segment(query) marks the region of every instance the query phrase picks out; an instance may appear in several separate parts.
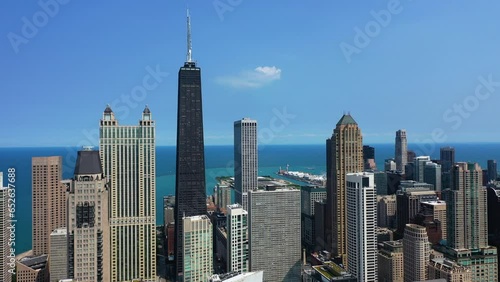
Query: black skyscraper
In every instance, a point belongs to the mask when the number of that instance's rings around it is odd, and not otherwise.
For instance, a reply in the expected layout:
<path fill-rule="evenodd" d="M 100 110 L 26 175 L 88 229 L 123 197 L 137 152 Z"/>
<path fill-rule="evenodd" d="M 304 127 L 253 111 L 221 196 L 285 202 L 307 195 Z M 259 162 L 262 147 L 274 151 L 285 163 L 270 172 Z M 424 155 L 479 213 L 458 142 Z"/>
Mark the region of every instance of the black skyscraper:
<path fill-rule="evenodd" d="M 175 215 L 175 246 L 176 252 L 175 257 L 177 274 L 183 272 L 183 217 L 207 214 L 204 151 L 202 107 L 201 80 L 201 71 L 192 60 L 191 53 L 191 39 L 190 18 L 188 13 L 187 21 L 188 27 L 188 49 L 187 60 L 184 65 L 179 71 L 178 84 L 178 107 L 177 130 L 176 182 Z"/>
<path fill-rule="evenodd" d="M 375 148 L 367 145 L 364 145 L 363 148 L 363 157 L 365 163 L 368 159 L 375 159 Z"/>

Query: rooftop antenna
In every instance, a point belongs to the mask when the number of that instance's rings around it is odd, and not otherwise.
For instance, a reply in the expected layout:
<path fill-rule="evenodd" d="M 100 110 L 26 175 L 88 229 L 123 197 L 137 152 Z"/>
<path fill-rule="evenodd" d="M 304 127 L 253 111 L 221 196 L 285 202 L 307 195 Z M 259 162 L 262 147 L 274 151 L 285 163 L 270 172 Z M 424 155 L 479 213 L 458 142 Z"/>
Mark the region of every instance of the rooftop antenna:
<path fill-rule="evenodd" d="M 192 62 L 192 49 L 191 32 L 191 25 L 189 9 L 187 7 L 187 62 Z"/>

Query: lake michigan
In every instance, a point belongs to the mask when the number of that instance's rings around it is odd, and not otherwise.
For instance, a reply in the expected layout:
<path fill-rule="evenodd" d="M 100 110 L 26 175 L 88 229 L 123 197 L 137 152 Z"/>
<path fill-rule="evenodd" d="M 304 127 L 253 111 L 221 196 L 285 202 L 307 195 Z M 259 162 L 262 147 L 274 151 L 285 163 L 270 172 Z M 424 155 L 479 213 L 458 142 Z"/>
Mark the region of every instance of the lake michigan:
<path fill-rule="evenodd" d="M 31 158 L 41 156 L 63 156 L 63 179 L 72 178 L 77 152 L 80 148 L 69 147 L 51 148 L 45 147 L 43 148 L 0 148 L 0 171 L 4 172 L 4 187 L 6 183 L 6 176 L 8 168 L 12 167 L 16 168 L 16 212 L 14 218 L 18 220 L 16 226 L 16 253 L 18 254 L 31 249 L 32 241 L 31 165 Z M 290 171 L 304 171 L 316 174 L 324 174 L 326 167 L 326 152 L 325 145 L 261 145 L 259 149 L 259 175 L 270 175 L 274 176 L 280 167 L 285 168 L 288 163 Z M 162 224 L 162 200 L 163 196 L 175 194 L 175 146 L 158 146 L 156 151 L 157 169 L 157 191 L 156 204 L 157 224 Z M 206 184 L 207 194 L 212 194 L 216 181 L 215 176 L 233 176 L 233 146 L 206 146 L 205 152 L 206 160 Z M 466 143 L 461 144 L 445 144 L 456 148 L 456 161 L 478 162 L 484 170 L 488 159 L 500 160 L 500 143 Z M 375 148 L 377 168 L 383 169 L 384 160 L 394 156 L 394 144 L 370 144 Z M 439 145 L 409 144 L 409 149 L 415 151 L 419 155 L 429 155 L 434 159 L 439 159 Z"/>

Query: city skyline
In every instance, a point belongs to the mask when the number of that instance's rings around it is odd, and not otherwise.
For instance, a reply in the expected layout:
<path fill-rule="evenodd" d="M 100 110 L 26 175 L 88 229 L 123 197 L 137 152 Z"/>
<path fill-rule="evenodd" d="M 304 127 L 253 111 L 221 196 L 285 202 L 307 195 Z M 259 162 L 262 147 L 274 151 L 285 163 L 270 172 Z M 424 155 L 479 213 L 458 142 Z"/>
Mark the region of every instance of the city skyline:
<path fill-rule="evenodd" d="M 231 124 L 223 121 L 249 116 L 261 121 L 262 127 L 271 129 L 271 121 L 285 112 L 291 117 L 275 131 L 271 144 L 316 144 L 330 134 L 330 121 L 344 111 L 357 109 L 353 113 L 364 130 L 366 143 L 389 143 L 396 128 L 407 128 L 409 143 L 427 142 L 435 128 L 441 128 L 447 137 L 443 142 L 492 142 L 500 139 L 499 133 L 490 132 L 486 119 L 499 98 L 491 94 L 487 100 L 471 100 L 477 87 L 489 79 L 491 90 L 498 86 L 497 57 L 493 55 L 500 45 L 500 39 L 487 18 L 495 19 L 493 12 L 500 4 L 492 1 L 484 3 L 465 3 L 460 7 L 447 3 L 422 3 L 387 1 L 367 4 L 363 8 L 351 3 L 332 3 L 320 1 L 313 6 L 302 3 L 288 3 L 286 17 L 274 17 L 282 8 L 282 4 L 259 1 L 246 2 L 222 12 L 210 2 L 190 3 L 195 23 L 203 28 L 195 32 L 194 51 L 201 67 L 205 68 L 204 89 L 208 97 L 205 111 L 207 144 L 232 144 Z M 24 16 L 31 23 L 35 13 L 44 9 L 37 3 L 9 3 L 0 3 L 1 11 L 8 11 L 3 18 L 0 33 L 6 35 L 0 43 L 0 52 L 7 55 L 0 71 L 5 80 L 0 89 L 6 96 L 6 105 L 24 105 L 26 118 L 19 119 L 19 125 L 0 139 L 0 146 L 76 146 L 83 141 L 96 145 L 95 122 L 91 117 L 99 114 L 104 104 L 110 103 L 126 124 L 136 123 L 132 112 L 148 103 L 157 112 L 159 145 L 175 145 L 175 94 L 176 80 L 174 75 L 184 53 L 184 39 L 182 27 L 185 3 L 128 3 L 118 6 L 104 2 L 96 9 L 87 8 L 75 3 L 61 4 L 43 27 L 38 27 L 27 43 L 11 44 L 12 33 L 23 37 Z M 347 62 L 340 45 L 344 43 L 353 45 L 357 27 L 362 29 L 375 18 L 373 14 L 387 9 L 388 3 L 398 2 L 400 12 L 392 14 L 390 22 Z M 373 97 L 386 101 L 415 97 L 409 107 L 396 108 L 373 115 L 371 110 Z M 137 86 L 142 86 L 145 77 L 150 90 L 128 106 L 125 98 Z M 316 54 L 321 54 L 325 65 L 317 78 L 307 73 Z M 417 115 L 424 106 L 429 114 L 421 115 L 418 122 L 402 118 L 390 123 L 384 122 L 393 116 Z M 314 80 L 333 78 L 337 86 L 326 93 Z M 442 117 L 456 104 L 466 105 L 464 116 L 448 114 L 448 118 Z M 37 125 L 51 122 L 60 115 L 64 116 L 57 129 Z M 8 107 L 0 115 L 4 120 L 17 113 L 14 107 Z M 258 11 L 272 21 L 254 21 Z M 326 106 L 334 96 L 338 108 L 331 109 Z M 309 103 L 289 97 L 303 97 L 307 89 Z M 460 33 L 447 32 L 450 27 L 460 27 Z M 111 10 L 115 12 L 113 24 L 108 24 Z M 412 66 L 410 72 L 399 72 L 404 66 Z M 255 49 L 264 50 L 255 55 L 246 55 Z M 93 18 L 93 23 L 81 24 L 89 17 Z M 310 21 L 296 21 L 297 18 L 315 19 Z M 252 40 L 257 30 L 260 40 Z M 291 31 L 302 36 L 287 36 Z M 238 83 L 248 87 L 234 88 Z M 33 83 L 20 83 L 19 78 Z M 78 102 L 80 107 L 67 107 Z M 248 105 L 242 112 L 240 104 Z M 275 32 L 284 34 L 276 39 Z M 474 19 L 464 23 L 463 18 Z M 158 104 L 166 108 L 159 111 Z M 30 122 L 36 116 L 37 123 Z"/>
<path fill-rule="evenodd" d="M 390 276 L 412 281 L 444 277 L 454 271 L 472 281 L 497 281 L 499 273 L 500 234 L 489 232 L 488 211 L 500 193 L 500 179 L 496 160 L 500 151 L 490 149 L 487 155 L 479 154 L 487 145 L 473 146 L 472 138 L 500 147 L 500 132 L 491 129 L 500 86 L 500 72 L 494 71 L 500 58 L 491 59 L 500 45 L 500 35 L 482 37 L 480 33 L 494 31 L 485 19 L 500 3 L 465 4 L 459 8 L 447 3 L 414 3 L 410 0 L 385 0 L 363 6 L 319 0 L 316 4 L 217 0 L 190 5 L 186 2 L 102 4 L 98 8 L 64 0 L 41 0 L 33 4 L 0 4 L 10 8 L 0 32 L 7 35 L 0 42 L 0 52 L 11 52 L 0 72 L 6 105 L 26 105 L 17 121 L 11 106 L 0 112 L 0 117 L 9 122 L 11 130 L 0 138 L 0 158 L 8 157 L 9 169 L 0 171 L 0 201 L 8 217 L 0 217 L 2 228 L 12 228 L 1 233 L 2 254 L 15 253 L 15 279 L 20 282 L 91 280 L 96 281 L 233 281 L 227 277 L 263 270 L 261 281 L 383 281 Z M 21 222 L 31 212 L 31 251 L 21 252 L 26 226 Z M 48 151 L 81 149 L 71 158 L 57 154 L 41 157 L 32 142 Z M 463 153 L 487 163 L 486 168 L 455 153 L 457 139 L 464 143 Z M 398 251 L 398 262 L 382 258 Z M 8 249 L 6 238 L 15 243 L 18 249 Z M 396 262 L 401 269 L 387 269 Z M 308 144 L 323 146 L 320 152 Z M 2 186 L 5 179 L 8 184 L 8 194 Z M 375 166 L 384 160 L 384 170 Z M 14 24 L 19 12 L 21 25 Z M 17 224 L 16 196 L 20 220 Z M 31 209 L 25 207 L 29 194 Z M 93 111 L 99 106 L 101 118 Z M 93 123 L 85 122 L 94 113 Z M 209 165 L 210 156 L 218 165 Z M 72 176 L 67 172 L 74 162 Z M 391 144 L 390 149 L 376 144 Z"/>

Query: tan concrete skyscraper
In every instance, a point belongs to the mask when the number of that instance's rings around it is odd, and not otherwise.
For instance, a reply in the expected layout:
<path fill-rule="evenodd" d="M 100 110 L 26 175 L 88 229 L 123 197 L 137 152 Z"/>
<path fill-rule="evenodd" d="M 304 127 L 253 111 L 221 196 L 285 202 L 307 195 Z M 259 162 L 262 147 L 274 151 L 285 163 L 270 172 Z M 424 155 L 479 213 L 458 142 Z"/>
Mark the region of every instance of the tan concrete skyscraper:
<path fill-rule="evenodd" d="M 102 172 L 102 167 L 99 152 L 90 150 L 78 151 L 78 157 L 76 163 L 74 174 L 68 195 L 68 228 L 67 232 L 69 247 L 68 253 L 65 262 L 69 260 L 69 276 L 76 281 L 87 281 L 91 282 L 106 281 L 110 281 L 109 233 L 108 214 L 108 180 Z M 52 278 L 53 267 L 51 263 L 51 280 Z"/>
<path fill-rule="evenodd" d="M 498 275 L 497 271 L 498 267 L 497 249 L 488 245 L 487 198 L 487 192 L 484 186 L 482 186 L 482 170 L 478 163 L 467 163 L 461 162 L 455 164 L 451 170 L 451 189 L 447 189 L 443 191 L 443 197 L 446 201 L 447 215 L 447 239 L 448 247 L 444 253 L 448 258 L 462 265 L 470 266 L 472 271 L 472 281 L 498 281 Z"/>
<path fill-rule="evenodd" d="M 155 146 L 155 124 L 151 117 L 151 112 L 147 106 L 144 110 L 138 126 L 119 125 L 109 105 L 105 110 L 100 125 L 100 153 L 104 176 L 109 177 L 109 213 L 111 260 L 111 281 L 129 281 L 135 279 L 141 279 L 145 281 L 154 281 L 156 276 L 156 266 L 155 193 L 156 189 Z"/>
<path fill-rule="evenodd" d="M 62 157 L 58 156 L 53 156 L 49 157 L 32 157 L 32 207 L 33 211 L 32 222 L 33 233 L 32 240 L 33 255 L 49 254 L 50 250 L 50 235 L 53 230 L 66 226 L 66 186 L 61 183 L 62 175 Z"/>
<path fill-rule="evenodd" d="M 425 281 L 428 277 L 427 268 L 430 257 L 430 247 L 431 245 L 428 239 L 426 228 L 422 226 L 414 224 L 407 224 L 405 228 L 403 242 L 404 264 L 404 282 Z"/>
<path fill-rule="evenodd" d="M 327 154 L 327 195 L 326 236 L 326 247 L 331 250 L 334 256 L 342 258 L 342 262 L 347 266 L 347 243 L 346 210 L 347 206 L 346 195 L 346 173 L 363 172 L 363 148 L 361 131 L 357 124 L 350 114 L 344 114 L 338 122 L 331 138 L 326 140 Z"/>

